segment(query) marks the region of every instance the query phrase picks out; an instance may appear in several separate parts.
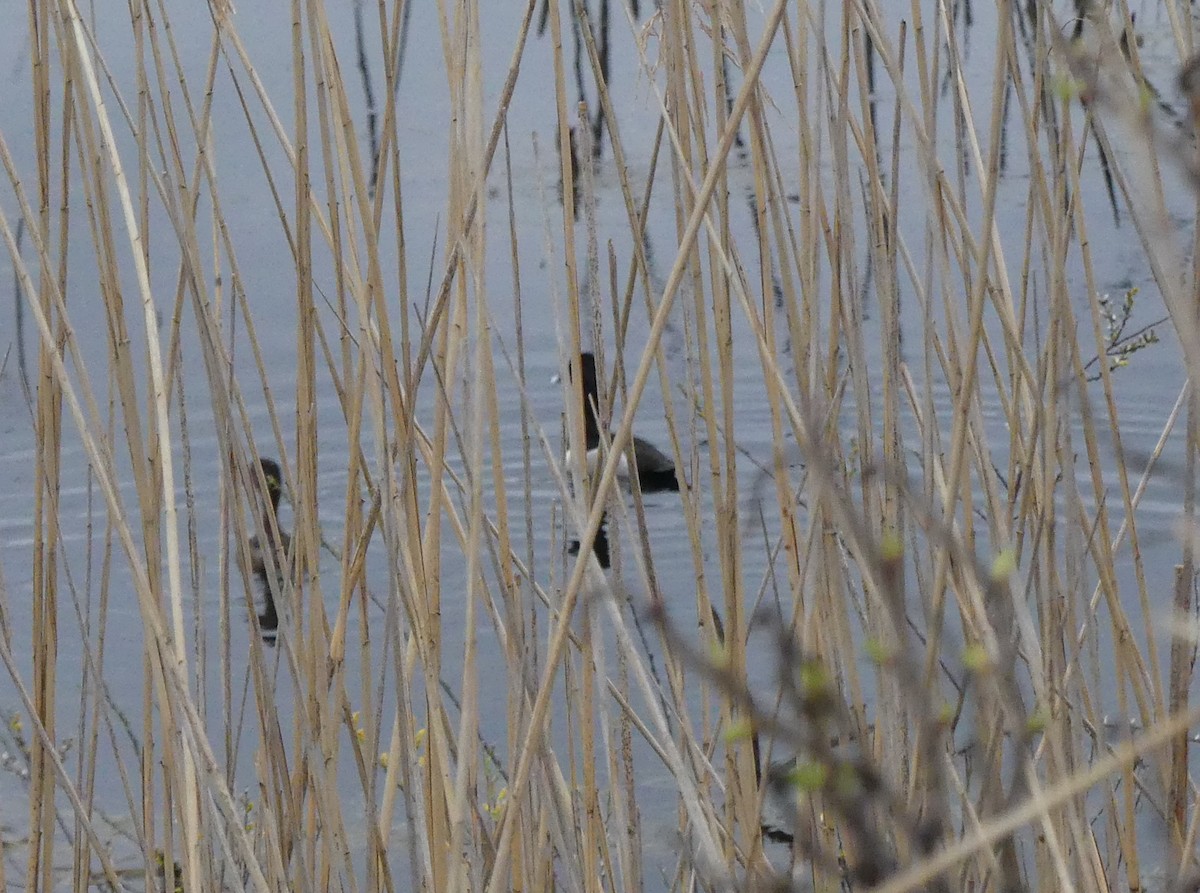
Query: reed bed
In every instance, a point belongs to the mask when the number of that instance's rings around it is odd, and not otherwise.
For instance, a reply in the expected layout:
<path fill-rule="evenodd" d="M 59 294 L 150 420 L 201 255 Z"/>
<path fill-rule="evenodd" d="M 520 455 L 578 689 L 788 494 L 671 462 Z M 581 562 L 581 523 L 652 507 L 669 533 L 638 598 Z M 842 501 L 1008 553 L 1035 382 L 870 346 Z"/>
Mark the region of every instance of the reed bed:
<path fill-rule="evenodd" d="M 481 0 L 436 4 L 437 31 L 414 34 L 411 2 L 340 9 L 312 0 L 271 11 L 283 78 L 230 4 L 213 1 L 202 29 L 168 3 L 92 12 L 69 0 L 30 0 L 27 24 L 32 118 L 0 124 L 0 157 L 9 183 L 0 220 L 31 345 L 25 376 L 35 445 L 30 546 L 0 576 L 6 785 L 20 787 L 29 830 L 0 826 L 0 885 L 7 889 L 346 890 L 833 890 L 1200 889 L 1191 773 L 1196 409 L 1188 382 L 1200 366 L 1193 265 L 1170 214 L 1181 194 L 1200 194 L 1189 84 L 1146 74 L 1124 1 L 1062 20 L 1048 5 L 998 3 L 993 35 L 971 31 L 972 4 L 787 3 L 514 3 L 507 8 L 516 41 L 501 54 Z M 272 535 L 253 505 L 260 455 L 280 456 L 291 513 L 276 643 L 258 637 L 247 541 Z M 265 258 L 238 237 L 239 196 L 219 162 L 232 156 L 256 170 L 275 209 L 279 300 L 270 311 L 246 284 Z M 1179 347 L 1182 373 L 1164 385 L 1158 446 L 1130 451 L 1122 440 L 1119 366 Z M 650 405 L 687 487 L 652 501 L 617 485 L 617 463 Z M 584 417 L 568 364 L 594 348 L 611 432 L 602 469 L 565 468 L 562 446 L 583 455 Z M 1090 231 L 1117 213 L 1142 263 L 1142 296 L 1102 301 Z M 1153 566 L 1139 505 L 1154 469 L 1173 480 L 1175 535 Z M 436 122 L 412 116 L 413 43 L 441 49 L 446 101 Z M 406 128 L 437 131 L 445 204 L 422 205 Z M 508 109 L 529 80 L 553 92 L 555 113 L 531 136 L 509 130 Z M 537 413 L 532 369 L 550 355 L 562 378 L 561 432 Z M 1186 6 L 1167 5 L 1180 67 L 1195 39 Z M 632 88 L 658 125 L 655 139 L 623 129 Z M 64 489 L 84 483 L 93 501 L 85 520 L 62 510 Z M 213 112 L 219 101 L 242 115 L 236 150 Z M 602 571 L 590 547 L 607 522 L 614 567 Z M 676 520 L 672 555 L 652 535 L 664 512 Z M 1152 329 L 1134 312 L 1160 298 L 1169 320 Z M 747 450 L 744 411 L 752 403 L 763 452 Z M 619 233 L 605 231 L 598 206 L 625 209 Z M 433 257 L 412 254 L 417 234 L 437 230 Z M 988 72 L 964 45 L 987 37 Z M 518 225 L 520 207 L 536 207 L 541 231 Z M 296 335 L 279 370 L 280 330 Z M 28 579 L 31 608 L 12 605 Z"/>

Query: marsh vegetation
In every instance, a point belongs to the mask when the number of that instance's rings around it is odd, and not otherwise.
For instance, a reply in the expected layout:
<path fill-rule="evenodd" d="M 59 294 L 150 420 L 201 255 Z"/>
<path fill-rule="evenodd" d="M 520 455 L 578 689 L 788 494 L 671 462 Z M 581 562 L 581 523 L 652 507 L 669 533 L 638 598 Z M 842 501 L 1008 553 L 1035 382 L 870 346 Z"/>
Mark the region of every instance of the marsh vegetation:
<path fill-rule="evenodd" d="M 32 0 L 3 41 L 15 63 L 0 111 L 0 231 L 14 282 L 0 328 L 0 707 L 0 889 L 543 891 L 1200 889 L 1192 774 L 1197 406 L 1190 379 L 1200 368 L 1193 219 L 1200 190 L 1193 18 L 1189 4 L 887 3 L 488 0 L 82 7 L 71 0 Z M 643 468 L 633 423 L 662 452 Z M 572 378 L 581 355 L 593 356 L 591 385 Z"/>

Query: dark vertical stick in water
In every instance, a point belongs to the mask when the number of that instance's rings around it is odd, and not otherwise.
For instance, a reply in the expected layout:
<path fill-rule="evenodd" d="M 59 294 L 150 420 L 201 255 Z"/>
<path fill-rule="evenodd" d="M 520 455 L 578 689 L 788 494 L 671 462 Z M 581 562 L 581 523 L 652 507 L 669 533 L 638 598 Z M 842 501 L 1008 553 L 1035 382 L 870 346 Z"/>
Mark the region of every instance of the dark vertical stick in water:
<path fill-rule="evenodd" d="M 33 399 L 29 381 L 25 349 L 24 328 L 24 298 L 22 286 L 17 269 L 16 258 L 14 258 L 14 271 L 13 276 L 18 367 L 25 396 L 27 401 Z M 15 243 L 19 255 L 23 237 L 24 221 L 23 217 L 18 219 Z"/>
<path fill-rule="evenodd" d="M 1115 224 L 1121 226 L 1120 207 L 1114 181 L 1113 175 L 1108 156 L 1098 134 L 1093 130 L 1093 138 L 1097 147 L 1101 170 L 1113 215 Z"/>
<path fill-rule="evenodd" d="M 598 50 L 600 66 L 600 74 L 603 86 L 606 90 L 610 80 L 609 6 L 609 0 L 601 0 L 600 9 L 600 29 Z M 602 156 L 603 134 L 606 122 L 603 102 L 598 102 L 596 114 L 592 126 L 592 156 L 595 160 Z"/>
<path fill-rule="evenodd" d="M 901 299 L 902 294 L 898 284 L 897 260 L 900 175 L 902 104 L 898 90 L 892 110 L 892 133 L 891 150 L 892 166 L 890 170 L 890 200 L 885 208 L 884 223 L 886 254 L 890 282 L 892 318 L 897 340 L 895 355 L 897 365 L 891 369 L 891 373 L 899 374 L 898 364 L 904 359 L 904 326 L 899 322 L 903 319 Z M 907 22 L 901 22 L 898 43 L 898 66 L 900 78 L 904 78 Z M 895 440 L 899 444 L 899 431 L 895 435 Z"/>
<path fill-rule="evenodd" d="M 1189 733 L 1185 729 L 1172 741 L 1168 793 L 1168 820 L 1174 822 L 1174 838 L 1181 841 L 1186 836 L 1190 786 L 1189 781 Z M 1169 708 L 1174 716 L 1187 710 L 1190 690 L 1196 664 L 1197 650 L 1195 641 L 1176 635 L 1171 644 L 1170 661 Z M 1181 563 L 1175 567 L 1174 608 L 1177 617 L 1190 617 L 1195 607 L 1194 581 L 1195 577 L 1194 540 L 1185 536 Z M 1186 451 L 1183 473 L 1183 519 L 1194 526 L 1196 518 L 1196 450 L 1192 448 Z M 1195 444 L 1200 426 L 1200 408 L 1194 395 L 1189 401 L 1187 416 L 1187 444 Z"/>
<path fill-rule="evenodd" d="M 733 92 L 731 86 L 731 68 L 728 54 L 721 52 L 721 61 L 723 72 L 723 81 L 727 114 L 732 112 L 734 101 Z M 745 162 L 746 158 L 745 145 L 740 127 L 735 135 L 734 144 L 740 160 Z M 721 25 L 721 31 L 722 47 L 726 37 L 724 25 Z"/>
<path fill-rule="evenodd" d="M 1022 40 L 1026 45 L 1027 50 L 1030 50 L 1031 36 L 1031 30 L 1036 27 L 1036 20 L 1026 17 L 1032 14 L 1032 10 L 1024 9 L 1019 5 L 1014 8 L 1014 19 L 1017 26 L 1017 33 L 1021 36 Z M 1075 28 L 1073 39 L 1077 39 L 1079 35 L 1079 23 L 1077 22 Z"/>
<path fill-rule="evenodd" d="M 581 22 L 577 7 L 572 4 L 571 11 L 571 20 L 574 55 L 574 70 L 577 92 L 578 102 L 586 104 L 587 100 L 584 81 L 583 64 L 583 42 L 581 29 L 587 22 Z"/>
<path fill-rule="evenodd" d="M 874 42 L 869 31 L 864 33 L 864 62 L 867 79 L 867 105 L 871 138 L 878 168 L 882 172 L 884 168 L 879 142 L 876 70 L 876 53 L 874 49 Z M 888 207 L 884 204 L 879 211 L 881 229 L 883 236 L 885 253 L 891 254 L 891 224 Z M 868 251 L 866 262 L 866 274 L 863 285 L 867 288 L 872 280 L 874 257 L 872 253 Z"/>
<path fill-rule="evenodd" d="M 1177 839 L 1184 839 L 1188 825 L 1187 809 L 1190 798 L 1188 765 L 1189 733 L 1184 729 L 1171 741 L 1170 782 L 1168 786 L 1168 820 L 1173 823 Z M 1173 716 L 1188 710 L 1189 691 L 1196 659 L 1196 646 L 1177 636 L 1172 641 L 1170 652 L 1170 674 L 1169 705 Z M 1176 616 L 1188 618 L 1193 610 L 1193 565 L 1189 547 L 1184 563 L 1175 566 L 1174 605 Z M 1189 449 L 1189 460 L 1195 452 Z M 1194 421 L 1189 425 L 1194 429 Z"/>
<path fill-rule="evenodd" d="M 878 159 L 877 129 L 876 74 L 876 54 L 874 48 L 874 42 L 869 31 L 864 31 L 864 42 L 865 64 L 867 74 L 868 100 L 868 110 L 872 132 L 876 135 L 876 153 Z"/>
<path fill-rule="evenodd" d="M 1008 133 L 1007 131 L 1011 101 L 1011 80 L 1006 79 L 1002 96 L 1002 102 L 998 156 L 998 171 L 1001 177 L 1005 174 L 1007 167 Z"/>
<path fill-rule="evenodd" d="M 1075 0 L 1074 5 L 1075 9 L 1074 26 L 1072 33 L 1072 41 L 1077 40 L 1081 37 L 1084 22 L 1087 21 L 1087 8 L 1089 5 L 1087 0 Z M 1037 9 L 1036 0 L 1027 0 L 1026 8 L 1028 17 L 1031 22 L 1036 22 Z"/>
<path fill-rule="evenodd" d="M 371 163 L 369 186 L 369 193 L 373 198 L 376 188 L 379 163 L 379 149 L 377 129 L 377 111 L 367 58 L 363 18 L 363 10 L 364 0 L 355 0 L 353 7 L 355 30 L 357 65 L 361 75 L 366 104 Z"/>
<path fill-rule="evenodd" d="M 568 163 L 571 175 L 572 189 L 573 213 L 574 219 L 579 220 L 580 198 L 580 161 L 575 127 L 571 126 L 568 131 L 569 154 Z M 564 181 L 560 176 L 559 185 L 559 201 L 565 204 Z"/>
<path fill-rule="evenodd" d="M 397 64 L 395 76 L 395 85 L 398 90 L 403 64 L 406 54 L 407 40 L 409 32 L 409 27 L 411 18 L 412 2 L 404 2 L 403 18 L 401 24 L 400 39 L 399 37 L 400 44 L 397 53 Z"/>
<path fill-rule="evenodd" d="M 969 6 L 964 3 L 956 3 L 953 9 L 952 17 L 952 21 L 956 27 L 961 16 L 962 22 L 961 36 L 962 56 L 965 59 L 969 58 L 970 52 L 970 43 L 971 31 L 970 27 L 972 20 Z"/>

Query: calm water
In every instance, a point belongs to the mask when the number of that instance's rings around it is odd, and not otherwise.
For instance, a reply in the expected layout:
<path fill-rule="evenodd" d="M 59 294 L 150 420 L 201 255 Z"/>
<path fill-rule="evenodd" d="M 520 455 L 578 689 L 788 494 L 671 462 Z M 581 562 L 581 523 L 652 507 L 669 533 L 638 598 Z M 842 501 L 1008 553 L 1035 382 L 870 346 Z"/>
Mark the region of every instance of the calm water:
<path fill-rule="evenodd" d="M 533 39 L 508 117 L 529 368 L 525 385 L 533 413 L 557 449 L 564 392 L 550 380 L 559 369 L 557 338 L 563 249 L 545 252 L 545 218 L 557 214 L 553 95 L 543 74 L 552 66 L 550 41 Z M 281 423 L 292 424 L 296 373 L 295 285 L 291 255 L 227 72 L 217 77 L 212 145 L 223 198 Z M 435 5 L 416 2 L 398 100 L 409 269 L 408 303 L 423 304 L 430 255 L 444 253 L 449 100 Z M 30 680 L 33 427 L 16 372 L 14 312 L 7 255 L 0 263 L 0 359 L 12 348 L 0 380 L 0 567 L 20 674 Z M 213 482 L 220 480 L 220 451 L 190 310 L 185 308 L 183 362 L 186 390 L 191 494 L 181 479 L 177 500 L 194 499 L 199 562 L 194 572 L 212 660 L 208 691 L 215 718 L 221 697 L 217 673 L 219 506 Z M 68 421 L 63 449 L 64 483 L 61 498 L 63 569 L 74 593 L 60 592 L 62 642 L 79 641 L 73 596 L 83 612 L 97 610 L 105 517 L 77 434 Z M 1120 429 L 1127 449 L 1140 456 L 1150 453 L 1184 377 L 1169 326 L 1158 327 L 1163 343 L 1140 354 L 1117 377 Z M 1084 174 L 1098 287 L 1116 296 L 1132 285 L 1141 289 L 1133 327 L 1166 315 L 1131 224 L 1114 222 L 1095 163 Z M 73 215 L 69 302 L 79 344 L 101 404 L 107 399 L 105 321 L 83 212 Z M 658 114 L 653 93 L 638 65 L 622 15 L 615 18 L 614 79 L 618 86 L 620 125 L 635 184 L 645 178 Z M 141 714 L 140 618 L 122 559 L 113 564 L 108 626 L 123 644 L 108 654 L 105 675 L 116 702 L 134 718 Z M 28 188 L 34 175 L 28 55 L 23 27 L 0 31 L 1 128 Z M 1181 510 L 1178 469 L 1152 480 L 1139 514 L 1152 590 L 1166 602 L 1179 549 L 1173 535 Z M 755 462 L 771 463 L 771 432 L 754 345 L 737 319 L 737 442 L 743 453 L 744 493 L 750 494 Z M 291 60 L 284 15 L 242 3 L 235 23 L 283 120 L 291 116 Z M 690 547 L 675 496 L 651 498 L 648 519 L 659 579 L 668 602 L 689 611 L 693 603 Z M 343 413 L 327 378 L 315 410 L 320 426 L 320 506 L 327 541 L 339 544 L 347 448 Z M 486 273 L 496 338 L 512 350 L 515 334 L 502 161 L 495 165 L 486 213 L 490 237 Z M 561 573 L 558 492 L 552 475 L 535 446 L 532 488 L 538 577 L 547 585 Z M 517 3 L 484 3 L 486 117 L 490 122 L 519 26 Z M 607 150 L 597 174 L 599 232 L 626 265 L 632 249 L 616 173 Z M 1006 252 L 1022 257 L 1027 172 L 1022 147 L 1013 150 L 997 214 Z M 267 407 L 242 325 L 234 326 L 233 353 L 261 452 L 276 454 Z M 519 498 L 523 479 L 518 392 L 498 355 L 509 498 Z M 151 276 L 162 311 L 169 316 L 179 256 L 167 221 L 152 207 Z M 212 23 L 202 4 L 169 3 L 175 33 L 201 35 L 183 52 L 193 85 L 202 84 Z M 780 159 L 795 158 L 797 130 L 789 105 L 790 75 L 777 52 L 764 77 L 784 112 L 771 121 Z M 116 16 L 98 32 L 107 63 L 124 96 L 134 95 L 136 68 L 125 24 Z M 664 278 L 676 245 L 668 182 L 661 173 L 650 238 Z M 354 56 L 352 7 L 331 1 L 329 9 L 353 102 L 366 120 L 360 81 L 349 74 Z M 495 701 L 496 741 L 503 743 L 504 679 L 493 636 L 480 634 L 484 696 Z M 447 656 L 462 647 L 462 587 L 451 564 L 443 591 Z M 59 668 L 61 716 L 72 724 L 78 712 L 79 651 L 63 645 Z M 1172 51 L 1152 8 L 1138 20 L 1147 35 L 1143 51 L 1166 85 Z M 24 827 L 23 783 L 11 772 L 0 772 L 0 829 Z M 662 444 L 666 441 L 661 392 L 653 382 L 639 410 L 638 433 Z M 989 22 L 977 19 L 965 42 L 972 69 L 990 78 Z M 903 174 L 905 220 L 919 241 L 923 204 L 919 171 Z M 103 773 L 96 803 L 117 818 L 129 814 L 116 773 Z M 232 631 L 233 679 L 243 680 L 250 645 L 248 625 L 234 621 Z M 683 314 L 679 308 L 666 342 L 676 377 L 684 373 Z M 253 730 L 240 743 L 237 790 L 253 790 Z M 749 545 L 746 591 L 758 592 L 767 564 L 762 547 Z M 734 228 L 747 247 L 754 239 L 744 196 L 734 196 Z M 285 158 L 274 141 L 266 141 L 267 160 L 291 201 Z M 1074 255 L 1067 272 L 1082 322 L 1089 299 Z M 867 295 L 865 334 L 872 362 L 879 360 L 879 328 Z M 880 75 L 879 130 L 890 133 L 892 89 Z M 905 342 L 921 350 L 921 315 L 910 299 Z M 1008 436 L 998 402 L 984 409 L 991 434 L 1002 444 Z M 5 675 L 0 683 L 0 710 L 19 710 L 17 695 Z M 646 785 L 671 790 L 670 779 L 648 758 Z M 0 187 L 0 210 L 15 222 L 16 204 L 7 182 Z M 946 384 L 934 382 L 938 412 L 949 413 L 953 401 Z M 136 159 L 127 128 L 118 125 L 118 142 L 128 164 Z M 326 256 L 316 284 L 333 296 L 332 268 Z M 417 416 L 427 422 L 433 393 L 428 374 Z M 677 405 L 688 448 L 696 447 L 686 405 Z M 953 129 L 946 125 L 943 163 L 954 164 Z M 379 596 L 386 580 L 376 555 L 369 567 Z M 128 468 L 120 492 L 127 508 L 136 504 Z M 842 413 L 847 438 L 855 429 L 852 398 Z M 397 282 L 396 259 L 385 256 L 384 282 Z M 25 347 L 35 357 L 35 329 L 27 319 Z M 375 91 L 383 89 L 379 59 L 371 56 Z M 1181 457 L 1181 437 L 1174 436 L 1166 456 Z M 669 855 L 670 834 L 649 839 Z M 337 562 L 326 555 L 326 578 L 336 580 Z M 1132 569 L 1125 567 L 1122 583 L 1134 597 Z M 355 773 L 346 771 L 348 797 L 356 796 Z M 1080 459 L 1080 486 L 1090 488 L 1086 463 Z M 925 358 L 906 356 L 919 378 Z M 650 823 L 674 822 L 670 807 Z M 294 455 L 294 432 L 285 428 L 288 453 Z M 130 269 L 127 301 L 136 294 Z M 1188 220 L 1183 193 L 1177 213 Z M 396 314 L 408 312 L 393 295 Z"/>

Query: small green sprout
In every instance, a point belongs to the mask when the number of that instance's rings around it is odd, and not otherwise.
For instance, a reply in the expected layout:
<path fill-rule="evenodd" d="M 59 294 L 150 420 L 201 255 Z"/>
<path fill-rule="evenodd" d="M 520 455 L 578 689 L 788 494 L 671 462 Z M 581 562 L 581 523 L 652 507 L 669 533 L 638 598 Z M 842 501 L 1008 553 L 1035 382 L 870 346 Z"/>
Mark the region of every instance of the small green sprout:
<path fill-rule="evenodd" d="M 730 656 L 729 649 L 721 642 L 714 641 L 711 645 L 709 652 L 710 660 L 714 669 L 719 670 L 723 670 L 729 667 L 730 663 Z"/>
<path fill-rule="evenodd" d="M 900 560 L 904 554 L 904 545 L 900 537 L 893 533 L 888 533 L 883 536 L 880 545 L 881 558 L 886 562 L 894 562 Z"/>
<path fill-rule="evenodd" d="M 1014 550 L 1008 548 L 1000 551 L 992 563 L 991 574 L 992 579 L 998 582 L 1005 582 L 1010 578 L 1016 569 L 1016 556 Z"/>
<path fill-rule="evenodd" d="M 991 664 L 991 660 L 986 648 L 981 644 L 978 643 L 967 646 L 964 650 L 962 659 L 964 667 L 973 672 L 983 672 L 990 668 Z"/>
<path fill-rule="evenodd" d="M 869 659 L 874 663 L 878 665 L 884 665 L 891 662 L 895 656 L 895 650 L 877 638 L 868 638 L 865 643 L 864 648 Z"/>
<path fill-rule="evenodd" d="M 1049 716 L 1044 709 L 1038 709 L 1029 715 L 1026 721 L 1026 728 L 1029 733 L 1036 734 L 1044 732 L 1049 722 Z"/>
<path fill-rule="evenodd" d="M 824 694 L 830 682 L 829 677 L 824 667 L 818 661 L 805 661 L 801 669 L 800 680 L 802 688 L 806 696 L 813 697 Z"/>
<path fill-rule="evenodd" d="M 727 743 L 732 743 L 745 740 L 751 737 L 753 733 L 753 724 L 747 719 L 739 719 L 731 723 L 726 730 L 724 734 L 724 738 Z"/>
<path fill-rule="evenodd" d="M 1168 320 L 1160 319 L 1132 333 L 1126 331 L 1132 318 L 1135 302 L 1139 289 L 1134 286 L 1125 290 L 1119 302 L 1114 302 L 1107 293 L 1098 295 L 1097 299 L 1104 328 L 1103 336 L 1104 342 L 1103 357 L 1107 360 L 1110 372 L 1127 367 L 1133 354 L 1159 342 L 1156 326 Z M 1089 369 L 1101 360 L 1098 355 L 1088 362 L 1085 368 Z M 1089 382 L 1101 379 L 1101 373 L 1088 374 Z"/>
<path fill-rule="evenodd" d="M 799 763 L 787 774 L 787 783 L 797 790 L 810 793 L 821 790 L 829 779 L 829 768 L 822 763 L 808 761 Z"/>
<path fill-rule="evenodd" d="M 1084 85 L 1082 81 L 1067 74 L 1062 74 L 1055 77 L 1053 83 L 1053 90 L 1060 100 L 1069 102 L 1081 97 L 1084 91 Z"/>

